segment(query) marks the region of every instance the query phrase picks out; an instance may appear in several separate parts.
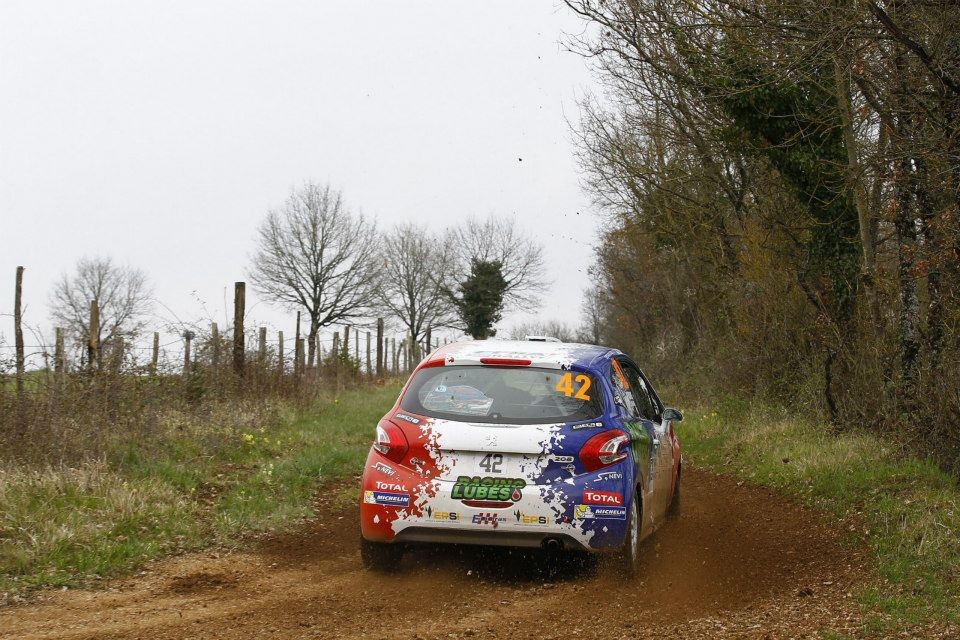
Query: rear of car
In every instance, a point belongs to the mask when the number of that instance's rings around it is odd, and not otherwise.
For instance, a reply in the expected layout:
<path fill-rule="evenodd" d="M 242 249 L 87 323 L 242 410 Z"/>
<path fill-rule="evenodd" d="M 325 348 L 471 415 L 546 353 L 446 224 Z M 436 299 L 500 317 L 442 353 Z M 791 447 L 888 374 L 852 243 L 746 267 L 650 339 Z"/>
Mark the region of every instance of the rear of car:
<path fill-rule="evenodd" d="M 595 550 L 622 546 L 628 525 L 634 482 L 630 437 L 611 411 L 616 407 L 609 383 L 609 349 L 585 345 L 480 342 L 458 343 L 435 353 L 414 372 L 393 409 L 380 421 L 364 471 L 360 512 L 365 562 L 375 566 L 396 562 L 405 542 L 437 542 Z"/>

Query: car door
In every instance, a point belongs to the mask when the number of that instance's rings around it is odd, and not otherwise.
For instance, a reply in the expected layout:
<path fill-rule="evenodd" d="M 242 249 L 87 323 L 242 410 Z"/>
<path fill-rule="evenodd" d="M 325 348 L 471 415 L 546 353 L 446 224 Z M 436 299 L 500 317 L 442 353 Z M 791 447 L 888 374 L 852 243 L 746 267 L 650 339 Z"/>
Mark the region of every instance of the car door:
<path fill-rule="evenodd" d="M 653 388 L 642 372 L 638 368 L 639 382 L 637 386 L 638 393 L 642 396 L 640 401 L 641 409 L 653 428 L 653 454 L 656 458 L 656 468 L 655 493 L 652 506 L 656 513 L 658 519 L 666 513 L 671 496 L 674 447 L 670 431 L 670 425 L 663 420 L 663 407 Z"/>
<path fill-rule="evenodd" d="M 642 379 L 639 369 L 628 357 L 617 357 L 612 362 L 612 376 L 615 388 L 620 395 L 628 417 L 626 421 L 631 437 L 633 453 L 638 465 L 638 472 L 644 492 L 644 529 L 654 526 L 661 508 L 659 504 L 660 478 L 662 474 L 659 468 L 659 453 L 654 424 L 650 419 L 651 409 L 645 404 L 650 398 L 641 391 Z"/>

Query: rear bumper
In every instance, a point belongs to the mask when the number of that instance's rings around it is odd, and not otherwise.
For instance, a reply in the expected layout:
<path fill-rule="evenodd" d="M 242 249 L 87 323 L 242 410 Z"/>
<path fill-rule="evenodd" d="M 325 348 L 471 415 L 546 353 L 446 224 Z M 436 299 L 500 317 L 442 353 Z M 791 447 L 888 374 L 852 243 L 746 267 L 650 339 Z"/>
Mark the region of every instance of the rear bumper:
<path fill-rule="evenodd" d="M 468 529 L 456 529 L 447 527 L 411 526 L 400 531 L 394 538 L 395 543 L 413 542 L 426 543 L 441 543 L 490 546 L 544 548 L 554 542 L 558 548 L 567 550 L 596 551 L 569 534 L 545 531 L 496 530 Z"/>
<path fill-rule="evenodd" d="M 367 540 L 382 542 L 418 542 L 467 544 L 538 548 L 554 540 L 566 549 L 597 551 L 621 546 L 625 533 L 633 479 L 626 462 L 600 471 L 573 476 L 563 481 L 544 484 L 526 484 L 516 495 L 504 494 L 511 497 L 507 502 L 480 504 L 454 492 L 454 482 L 425 478 L 419 474 L 387 460 L 372 450 L 366 464 L 360 498 L 360 516 L 361 534 Z M 615 497 L 621 504 L 598 504 L 595 500 L 602 496 Z"/>

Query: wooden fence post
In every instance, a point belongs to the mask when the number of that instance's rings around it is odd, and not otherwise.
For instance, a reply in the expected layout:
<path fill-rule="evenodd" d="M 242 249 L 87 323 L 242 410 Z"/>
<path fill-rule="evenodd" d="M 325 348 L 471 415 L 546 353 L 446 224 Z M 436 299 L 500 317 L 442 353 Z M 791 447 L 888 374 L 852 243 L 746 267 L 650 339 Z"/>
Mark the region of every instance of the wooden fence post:
<path fill-rule="evenodd" d="M 26 431 L 26 419 L 27 413 L 25 401 L 24 381 L 25 367 L 24 342 L 22 328 L 22 286 L 24 267 L 19 265 L 16 269 L 15 284 L 14 319 L 15 342 L 17 413 L 17 431 L 20 436 L 24 436 Z"/>
<path fill-rule="evenodd" d="M 221 339 L 217 323 L 213 322 L 210 329 L 210 366 L 207 375 L 211 382 L 213 387 L 219 390 L 220 384 L 221 343 Z"/>
<path fill-rule="evenodd" d="M 64 329 L 58 326 L 55 330 L 55 346 L 54 367 L 55 373 L 61 376 L 65 371 L 64 336 Z"/>
<path fill-rule="evenodd" d="M 266 327 L 260 327 L 258 342 L 258 365 L 261 369 L 265 367 L 267 356 L 267 343 L 266 339 L 267 335 L 267 331 Z"/>
<path fill-rule="evenodd" d="M 245 341 L 244 326 L 245 304 L 245 282 L 235 282 L 234 317 L 233 356 L 233 367 L 235 372 L 238 376 L 243 377 L 245 373 Z"/>
<path fill-rule="evenodd" d="M 189 375 L 191 362 L 191 346 L 194 335 L 192 331 L 187 330 L 182 334 L 185 341 L 184 348 L 183 376 L 186 377 Z"/>
<path fill-rule="evenodd" d="M 378 318 L 377 322 L 376 337 L 376 374 L 378 377 L 382 376 L 384 367 L 384 323 L 383 318 Z"/>
<path fill-rule="evenodd" d="M 344 330 L 342 347 L 342 356 L 344 360 L 349 359 L 349 349 L 350 329 L 350 325 L 345 325 Z"/>
<path fill-rule="evenodd" d="M 296 376 L 303 376 L 305 365 L 304 338 L 296 338 L 295 347 L 295 353 L 294 372 Z"/>
<path fill-rule="evenodd" d="M 278 331 L 278 375 L 281 379 L 284 374 L 284 338 L 283 331 Z"/>
<path fill-rule="evenodd" d="M 360 365 L 359 342 L 359 330 L 355 329 L 354 332 L 354 358 L 359 369 Z"/>
<path fill-rule="evenodd" d="M 366 331 L 366 363 L 365 372 L 368 377 L 372 377 L 371 360 L 371 333 L 368 331 Z"/>
<path fill-rule="evenodd" d="M 301 325 L 301 312 L 298 311 L 296 317 L 295 340 L 295 346 L 297 340 L 298 342 L 301 338 L 300 323 Z"/>
<path fill-rule="evenodd" d="M 297 312 L 297 318 L 294 341 L 294 351 L 293 372 L 295 376 L 299 376 L 302 372 L 300 365 L 300 351 L 301 347 L 300 326 L 300 312 Z"/>
<path fill-rule="evenodd" d="M 151 363 L 149 370 L 150 375 L 157 375 L 159 352 L 159 332 L 154 332 L 153 336 L 152 351 Z"/>
<path fill-rule="evenodd" d="M 215 375 L 219 367 L 220 361 L 220 337 L 217 323 L 211 323 L 211 366 L 214 371 Z"/>
<path fill-rule="evenodd" d="M 14 319 L 15 348 L 16 389 L 18 397 L 18 403 L 22 405 L 24 389 L 24 372 L 25 366 L 24 341 L 22 327 L 22 288 L 24 267 L 19 265 L 16 269 L 15 284 Z"/>
<path fill-rule="evenodd" d="M 99 312 L 98 301 L 95 299 L 90 302 L 90 310 L 88 328 L 87 346 L 88 356 L 88 365 L 91 371 L 99 367 Z"/>

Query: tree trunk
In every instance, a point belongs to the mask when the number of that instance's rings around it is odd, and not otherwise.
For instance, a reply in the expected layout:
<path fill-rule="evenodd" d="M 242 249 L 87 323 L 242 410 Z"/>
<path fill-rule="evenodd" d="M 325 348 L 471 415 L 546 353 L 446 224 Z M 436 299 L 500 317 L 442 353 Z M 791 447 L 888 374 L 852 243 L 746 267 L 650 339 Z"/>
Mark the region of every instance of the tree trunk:
<path fill-rule="evenodd" d="M 896 185 L 897 199 L 894 223 L 898 250 L 899 323 L 900 354 L 903 377 L 909 382 L 914 381 L 916 364 L 920 346 L 919 325 L 919 304 L 917 293 L 916 280 L 913 273 L 916 257 L 916 222 L 912 212 L 911 189 L 909 183 L 912 170 L 910 158 L 901 158 L 900 163 L 900 173 Z"/>
<path fill-rule="evenodd" d="M 846 170 L 847 187 L 857 210 L 859 231 L 863 255 L 863 265 L 862 280 L 874 328 L 879 328 L 881 318 L 878 298 L 876 292 L 876 253 L 874 239 L 871 233 L 872 225 L 872 217 L 863 178 L 863 172 L 859 160 L 858 148 L 854 132 L 853 117 L 850 96 L 851 89 L 847 71 L 849 58 L 839 53 L 834 56 L 837 101 L 841 118 L 844 144 L 848 160 Z M 846 53 L 846 44 L 841 44 L 839 50 Z"/>
<path fill-rule="evenodd" d="M 316 317 L 311 317 L 307 340 L 307 347 L 308 351 L 307 356 L 307 368 L 310 369 L 314 367 L 316 354 L 316 339 L 319 331 L 319 327 Z"/>
<path fill-rule="evenodd" d="M 938 366 L 945 333 L 944 292 L 944 284 L 940 264 L 944 256 L 942 244 L 942 234 L 936 230 L 935 209 L 928 186 L 929 170 L 924 159 L 916 158 L 916 172 L 913 178 L 913 190 L 919 211 L 925 251 L 926 263 L 930 265 L 927 274 L 927 296 L 928 300 L 927 313 L 926 352 L 929 363 L 935 370 Z"/>
<path fill-rule="evenodd" d="M 410 333 L 409 345 L 410 343 L 410 354 L 411 362 L 419 362 L 419 343 L 417 337 L 412 330 Z"/>

